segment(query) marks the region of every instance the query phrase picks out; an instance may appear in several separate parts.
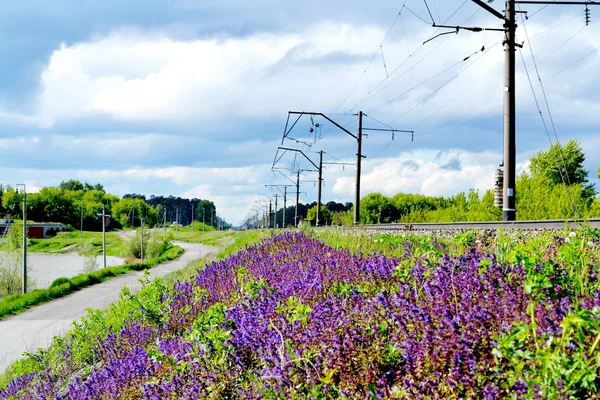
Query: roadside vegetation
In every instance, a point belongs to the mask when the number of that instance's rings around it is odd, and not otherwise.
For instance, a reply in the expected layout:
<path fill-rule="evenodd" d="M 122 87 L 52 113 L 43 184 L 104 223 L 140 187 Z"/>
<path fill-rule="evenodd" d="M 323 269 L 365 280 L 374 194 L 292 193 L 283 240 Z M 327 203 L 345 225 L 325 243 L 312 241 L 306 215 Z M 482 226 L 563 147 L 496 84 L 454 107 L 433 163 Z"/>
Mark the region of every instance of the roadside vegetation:
<path fill-rule="evenodd" d="M 92 310 L 63 338 L 57 338 L 51 347 L 14 364 L 0 379 L 0 398 L 136 398 L 445 398 L 499 399 L 504 398 L 600 398 L 600 285 L 598 279 L 600 232 L 587 227 L 575 231 L 541 232 L 466 231 L 449 234 L 376 234 L 364 232 L 283 233 L 251 245 L 261 235 L 258 231 L 230 234 L 236 241 L 220 256 L 242 250 L 206 266 L 193 265 L 173 284 L 161 280 L 145 281 L 143 290 L 134 295 L 126 291 L 106 311 Z"/>

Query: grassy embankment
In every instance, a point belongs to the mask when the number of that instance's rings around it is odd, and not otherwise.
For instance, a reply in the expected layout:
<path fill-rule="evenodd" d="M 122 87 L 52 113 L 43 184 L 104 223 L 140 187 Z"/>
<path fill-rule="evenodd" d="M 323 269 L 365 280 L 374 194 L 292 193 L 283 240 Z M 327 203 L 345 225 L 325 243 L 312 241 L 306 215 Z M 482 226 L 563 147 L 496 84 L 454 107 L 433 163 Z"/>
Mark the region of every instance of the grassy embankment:
<path fill-rule="evenodd" d="M 185 251 L 179 246 L 168 245 L 162 253 L 157 257 L 142 261 L 140 260 L 130 259 L 128 263 L 120 266 L 114 266 L 100 269 L 90 273 L 83 273 L 71 278 L 58 278 L 46 289 L 36 289 L 24 294 L 17 294 L 5 297 L 0 300 L 0 319 L 22 312 L 31 307 L 65 296 L 89 286 L 106 281 L 111 278 L 131 272 L 149 269 L 159 264 L 179 258 Z M 35 252 L 61 253 L 78 252 L 84 248 L 90 255 L 102 255 L 102 233 L 94 232 L 84 232 L 82 237 L 78 232 L 63 232 L 52 238 L 29 240 L 28 251 Z M 107 255 L 111 256 L 128 257 L 127 242 L 115 233 L 109 233 L 107 237 Z"/>

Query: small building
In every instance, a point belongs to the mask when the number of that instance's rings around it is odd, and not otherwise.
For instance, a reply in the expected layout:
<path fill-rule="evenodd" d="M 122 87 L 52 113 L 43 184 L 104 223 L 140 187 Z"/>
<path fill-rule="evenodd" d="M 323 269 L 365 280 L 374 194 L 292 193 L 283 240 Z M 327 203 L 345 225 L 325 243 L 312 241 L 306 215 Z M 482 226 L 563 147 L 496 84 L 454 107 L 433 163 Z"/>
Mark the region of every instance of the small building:
<path fill-rule="evenodd" d="M 28 223 L 27 225 L 28 237 L 32 239 L 38 239 L 50 237 L 55 236 L 57 232 L 67 231 L 68 227 L 64 224 L 54 223 Z M 7 231 L 14 222 L 13 220 L 0 220 L 0 237 L 4 236 Z"/>

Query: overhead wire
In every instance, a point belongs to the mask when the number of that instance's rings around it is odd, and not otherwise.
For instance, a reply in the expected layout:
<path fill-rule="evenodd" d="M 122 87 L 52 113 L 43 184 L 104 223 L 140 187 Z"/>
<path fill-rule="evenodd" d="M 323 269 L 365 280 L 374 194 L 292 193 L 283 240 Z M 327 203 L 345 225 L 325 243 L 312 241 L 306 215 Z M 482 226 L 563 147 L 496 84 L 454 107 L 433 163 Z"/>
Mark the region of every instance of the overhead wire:
<path fill-rule="evenodd" d="M 364 70 L 341 103 L 333 110 L 333 114 L 344 104 L 354 91 L 359 83 L 363 78 L 366 74 L 371 65 L 376 57 L 382 46 L 385 42 L 398 20 L 405 5 L 408 0 L 405 0 L 403 5 L 400 10 L 396 15 L 391 25 L 383 39 Z"/>
<path fill-rule="evenodd" d="M 499 41 L 489 49 L 482 48 L 484 49 L 480 52 L 484 53 L 471 62 L 439 87 L 424 98 L 407 111 L 390 122 L 391 125 L 415 109 L 426 101 L 432 97 L 445 87 L 452 82 L 465 71 L 478 62 L 488 50 L 494 47 L 501 42 Z M 471 54 L 467 59 L 473 56 Z M 480 53 L 477 52 L 473 54 Z M 467 60 L 465 59 L 463 62 Z"/>
<path fill-rule="evenodd" d="M 443 39 L 431 50 L 411 66 L 411 68 L 405 71 L 379 90 L 380 86 L 382 85 L 399 70 L 417 54 L 422 49 L 427 45 L 422 43 L 410 56 L 406 58 L 385 78 L 376 85 L 370 93 L 366 95 L 349 110 L 352 112 L 357 109 L 357 107 L 366 101 L 370 100 L 378 95 L 388 88 L 426 59 L 450 37 L 448 36 Z M 461 5 L 444 23 L 444 24 L 462 8 L 466 2 L 465 0 Z M 461 24 L 466 23 L 478 13 L 481 9 L 478 9 L 469 17 Z M 442 28 L 439 28 L 434 32 L 436 33 Z"/>
<path fill-rule="evenodd" d="M 468 111 L 456 118 L 424 133 L 421 137 L 427 137 L 432 133 L 441 129 L 465 117 L 484 106 L 497 97 L 502 95 L 505 92 L 502 90 L 497 92 L 487 99 Z M 578 30 L 563 42 L 539 62 L 537 66 L 541 65 L 562 48 L 582 31 L 586 27 L 584 26 Z M 487 115 L 503 106 L 499 106 L 477 117 L 476 118 L 456 127 L 461 127 L 469 124 Z M 579 16 L 575 16 L 574 18 L 570 18 L 546 30 L 531 37 L 532 39 L 551 30 L 556 28 L 561 25 L 574 19 Z M 523 78 L 526 74 L 523 74 L 516 78 L 518 81 Z"/>
<path fill-rule="evenodd" d="M 526 37 L 528 41 L 533 63 L 542 93 L 548 115 L 558 147 L 561 165 L 560 165 L 559 160 L 555 160 L 558 166 L 559 172 L 561 179 L 565 185 L 571 186 L 570 178 L 569 178 L 565 161 L 562 152 L 562 148 L 559 139 L 549 103 L 536 60 L 531 41 L 528 32 L 524 17 L 521 12 L 523 26 Z M 522 51 L 519 49 L 521 56 L 533 94 L 538 111 L 551 146 L 553 145 L 552 141 L 536 96 Z M 567 196 L 570 200 L 571 206 L 574 212 L 575 216 L 579 217 L 579 211 L 576 206 L 571 194 L 567 188 Z"/>

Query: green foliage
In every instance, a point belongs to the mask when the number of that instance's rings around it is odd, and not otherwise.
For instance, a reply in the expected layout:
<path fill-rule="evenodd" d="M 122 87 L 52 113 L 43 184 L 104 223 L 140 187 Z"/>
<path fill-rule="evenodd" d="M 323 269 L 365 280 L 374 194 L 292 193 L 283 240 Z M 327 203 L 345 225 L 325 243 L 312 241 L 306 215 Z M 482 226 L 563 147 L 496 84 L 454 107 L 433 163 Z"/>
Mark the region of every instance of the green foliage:
<path fill-rule="evenodd" d="M 398 215 L 397 210 L 387 197 L 379 193 L 372 193 L 361 199 L 360 205 L 360 214 L 361 222 L 366 224 L 383 223 L 388 223 L 396 220 Z"/>
<path fill-rule="evenodd" d="M 211 223 L 211 216 L 212 218 L 212 223 L 215 227 L 217 222 L 216 215 L 216 208 L 213 202 L 208 200 L 203 200 L 199 202 L 199 203 L 196 209 L 194 219 L 200 222 L 204 222 L 205 224 L 210 225 Z"/>
<path fill-rule="evenodd" d="M 11 215 L 16 216 L 22 214 L 23 194 L 19 192 L 14 188 L 8 187 L 4 192 L 2 196 L 2 207 Z"/>
<path fill-rule="evenodd" d="M 141 229 L 138 229 L 135 236 L 128 239 L 128 255 L 140 259 L 144 258 L 144 259 L 156 257 L 164 252 L 168 246 L 168 242 L 163 239 L 162 234 L 157 231 L 153 233 L 151 230 L 144 230 L 143 240 L 144 242 L 143 246 L 144 253 L 142 258 L 142 240 Z"/>
<path fill-rule="evenodd" d="M 588 212 L 590 201 L 583 196 L 584 193 L 580 184 L 569 186 L 561 183 L 549 185 L 546 178 L 536 175 L 531 176 L 523 172 L 518 178 L 516 185 L 517 218 L 521 220 L 536 220 L 551 219 L 574 218 L 577 214 L 576 210 L 584 217 Z"/>
<path fill-rule="evenodd" d="M 8 233 L 5 235 L 6 244 L 6 251 L 0 254 L 0 296 L 5 296 L 15 294 L 21 292 L 23 279 L 22 274 L 23 256 L 22 247 L 22 222 L 17 221 L 10 226 Z M 32 280 L 28 278 L 28 283 L 33 284 Z"/>
<path fill-rule="evenodd" d="M 502 367 L 503 372 L 506 376 L 507 389 L 511 389 L 517 381 L 523 381 L 530 387 L 539 387 L 539 398 L 562 398 L 565 394 L 573 398 L 580 398 L 583 393 L 591 393 L 599 391 L 598 374 L 600 370 L 600 352 L 597 347 L 600 340 L 600 310 L 596 308 L 593 310 L 581 309 L 571 312 L 565 316 L 561 324 L 562 335 L 555 337 L 543 332 L 540 336 L 535 321 L 518 325 L 509 332 L 498 337 L 494 355 L 496 364 Z M 534 398 L 530 391 L 528 398 Z M 535 346 L 530 346 L 534 340 Z M 527 350 L 532 347 L 536 350 Z"/>
<path fill-rule="evenodd" d="M 332 218 L 332 214 L 325 205 L 321 205 L 319 216 L 319 225 L 322 226 L 327 225 L 331 225 Z M 316 217 L 317 205 L 309 209 L 307 215 L 306 220 L 310 222 L 313 226 L 316 222 Z"/>
<path fill-rule="evenodd" d="M 546 151 L 540 151 L 530 158 L 530 169 L 533 176 L 538 176 L 544 179 L 552 185 L 561 184 L 561 183 L 571 185 L 588 183 L 588 172 L 584 167 L 585 156 L 578 142 L 573 140 L 569 140 L 564 147 L 558 143 L 554 144 Z"/>
<path fill-rule="evenodd" d="M 112 205 L 112 217 L 119 222 L 121 226 L 126 227 L 140 226 L 140 216 L 143 216 L 145 226 L 152 226 L 156 224 L 158 219 L 157 210 L 143 200 L 138 198 L 123 198 Z"/>

